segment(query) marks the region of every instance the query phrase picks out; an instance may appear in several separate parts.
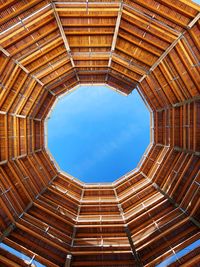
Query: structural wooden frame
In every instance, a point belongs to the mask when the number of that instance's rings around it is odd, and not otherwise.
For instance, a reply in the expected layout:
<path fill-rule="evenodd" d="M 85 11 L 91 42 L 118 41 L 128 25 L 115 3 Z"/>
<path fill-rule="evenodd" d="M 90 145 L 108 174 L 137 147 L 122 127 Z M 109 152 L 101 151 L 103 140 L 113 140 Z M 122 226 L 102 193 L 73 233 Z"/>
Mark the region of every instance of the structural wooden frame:
<path fill-rule="evenodd" d="M 155 266 L 167 259 L 173 257 L 168 266 L 198 266 L 200 262 L 198 247 L 179 258 L 177 253 L 199 240 L 200 180 L 200 41 L 200 7 L 191 1 L 183 0 L 167 0 L 81 1 L 1 0 L 0 5 L 0 242 L 19 251 L 30 259 L 29 263 L 6 250 L 4 245 L 0 247 L 0 266 L 29 266 L 38 262 L 48 267 L 69 266 L 106 266 L 110 267 Z M 65 94 L 69 93 L 82 84 L 104 84 L 125 96 L 137 89 L 151 113 L 151 142 L 139 164 L 136 169 L 110 184 L 86 184 L 73 177 L 60 171 L 47 149 L 45 137 L 46 120 L 57 100 Z"/>

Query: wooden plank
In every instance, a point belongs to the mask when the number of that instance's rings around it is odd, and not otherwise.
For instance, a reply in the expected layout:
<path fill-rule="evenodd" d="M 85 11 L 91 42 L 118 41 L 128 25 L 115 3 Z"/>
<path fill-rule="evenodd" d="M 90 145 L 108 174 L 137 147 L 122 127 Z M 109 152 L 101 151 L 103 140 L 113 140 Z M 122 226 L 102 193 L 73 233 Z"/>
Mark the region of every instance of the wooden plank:
<path fill-rule="evenodd" d="M 150 72 L 154 70 L 163 60 L 169 53 L 177 44 L 182 37 L 183 37 L 182 34 L 180 34 L 177 39 L 173 41 L 173 42 L 158 59 L 151 67 L 150 70 Z M 144 78 L 145 80 L 146 75 L 142 77 L 140 81 L 141 83 L 143 80 Z"/>
<path fill-rule="evenodd" d="M 165 12 L 167 11 L 161 11 L 163 10 L 159 9 L 159 5 L 156 7 L 152 5 L 147 3 L 146 1 L 141 0 L 137 0 L 135 2 L 137 3 L 141 6 L 148 9 L 149 10 L 153 12 L 174 23 L 177 25 L 182 26 L 180 27 L 185 27 L 187 25 L 188 19 L 189 18 L 186 18 L 187 22 L 184 22 L 179 19 L 178 19 L 174 16 L 170 15 L 170 13 Z M 182 15 L 181 17 L 183 17 Z"/>
<path fill-rule="evenodd" d="M 38 23 L 38 21 L 42 21 L 42 19 L 46 19 L 44 18 L 52 14 L 53 12 L 54 11 L 50 10 L 44 13 L 44 14 L 33 20 L 27 23 L 24 23 L 26 27 L 27 28 L 32 27 L 30 26 L 34 25 Z M 4 36 L 6 37 L 1 38 L 0 43 L 1 44 L 6 41 L 15 36 L 15 35 L 20 33 L 24 31 L 24 27 L 20 27 L 20 28 L 14 31 L 12 31 L 9 35 L 8 33 Z M 4 34 L 4 32 L 0 33 L 3 34 Z"/>
<path fill-rule="evenodd" d="M 182 0 L 178 0 L 183 3 L 184 3 L 184 4 L 189 6 L 194 9 L 200 12 L 200 8 L 199 4 L 196 3 L 192 1 Z"/>
<path fill-rule="evenodd" d="M 9 14 L 6 16 L 5 16 L 1 19 L 0 20 L 0 25 L 4 24 L 8 21 L 12 19 L 14 17 L 18 16 L 24 12 L 25 11 L 31 8 L 32 7 L 33 7 L 37 4 L 41 2 L 41 0 L 30 0 L 28 4 L 24 5 L 13 12 Z"/>

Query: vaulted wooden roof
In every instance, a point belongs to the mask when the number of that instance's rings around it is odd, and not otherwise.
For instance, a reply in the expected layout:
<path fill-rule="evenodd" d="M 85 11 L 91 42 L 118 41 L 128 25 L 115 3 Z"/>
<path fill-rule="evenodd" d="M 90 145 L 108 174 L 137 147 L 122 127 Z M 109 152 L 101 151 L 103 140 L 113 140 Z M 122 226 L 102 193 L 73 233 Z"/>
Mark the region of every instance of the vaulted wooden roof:
<path fill-rule="evenodd" d="M 35 0 L 28 1 L 18 0 L 0 0 L 0 241 L 30 257 L 29 263 L 2 247 L 0 249 L 0 266 L 29 266 L 38 262 L 48 267 L 69 266 L 114 266 L 118 267 L 139 266 L 155 266 L 169 257 L 176 256 L 167 266 L 198 266 L 200 262 L 198 247 L 179 259 L 176 253 L 199 239 L 200 179 L 200 7 L 191 1 L 183 0 L 65 1 L 60 2 Z M 137 169 L 111 184 L 86 184 L 59 171 L 49 155 L 45 145 L 45 120 L 58 96 L 68 92 L 80 84 L 106 84 L 125 95 L 137 89 L 151 111 L 152 123 L 151 143 L 144 155 Z"/>

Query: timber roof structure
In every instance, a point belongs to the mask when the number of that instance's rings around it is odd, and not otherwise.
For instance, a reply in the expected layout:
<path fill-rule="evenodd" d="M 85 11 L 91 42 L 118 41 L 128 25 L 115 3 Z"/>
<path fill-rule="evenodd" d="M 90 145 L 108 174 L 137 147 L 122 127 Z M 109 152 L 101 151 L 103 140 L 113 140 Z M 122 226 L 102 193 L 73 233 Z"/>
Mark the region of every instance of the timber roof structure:
<path fill-rule="evenodd" d="M 107 0 L 65 1 L 60 2 L 44 0 L 0 0 L 0 241 L 32 258 L 29 263 L 1 247 L 0 252 L 0 266 L 32 266 L 35 260 L 48 267 L 69 266 L 101 266 L 108 267 L 155 266 L 199 239 L 200 195 L 200 28 L 200 6 L 188 0 L 137 0 L 111 1 Z M 125 94 L 129 94 L 133 89 L 138 90 L 151 110 L 153 121 L 151 143 L 138 169 L 126 175 L 112 184 L 85 184 L 59 172 L 46 150 L 44 124 L 46 118 L 57 98 L 80 84 L 97 84 L 106 84 Z M 168 266 L 200 266 L 200 251 L 197 247 L 180 258 L 176 257 Z"/>

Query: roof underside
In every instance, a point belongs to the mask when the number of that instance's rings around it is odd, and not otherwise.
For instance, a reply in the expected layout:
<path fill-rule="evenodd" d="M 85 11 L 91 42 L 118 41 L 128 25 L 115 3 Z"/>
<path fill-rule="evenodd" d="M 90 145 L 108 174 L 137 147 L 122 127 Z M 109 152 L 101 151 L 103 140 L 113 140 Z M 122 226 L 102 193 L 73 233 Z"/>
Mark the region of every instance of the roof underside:
<path fill-rule="evenodd" d="M 0 241 L 50 267 L 67 266 L 114 266 L 118 267 L 139 266 L 154 266 L 191 244 L 199 239 L 200 183 L 200 46 L 200 7 L 191 1 L 183 0 L 85 1 L 64 1 L 60 2 L 32 0 L 30 1 L 0 0 L 0 172 Z M 109 185 L 88 185 L 59 173 L 45 149 L 44 134 L 44 120 L 58 97 L 79 84 L 107 84 L 126 94 L 130 93 L 136 87 L 152 110 L 153 120 L 152 126 L 153 132 L 151 147 L 146 153 L 138 170 Z M 199 266 L 199 249 L 195 249 L 180 259 L 176 259 L 168 266 Z M 27 266 L 26 262 L 0 248 L 0 266 Z M 72 255 L 71 264 L 69 255 Z"/>

